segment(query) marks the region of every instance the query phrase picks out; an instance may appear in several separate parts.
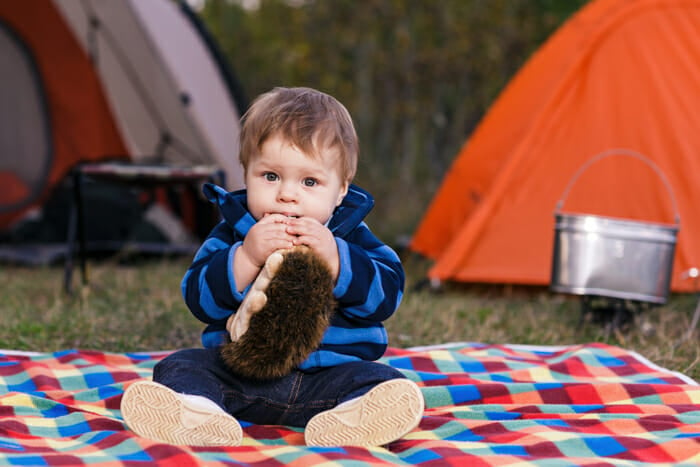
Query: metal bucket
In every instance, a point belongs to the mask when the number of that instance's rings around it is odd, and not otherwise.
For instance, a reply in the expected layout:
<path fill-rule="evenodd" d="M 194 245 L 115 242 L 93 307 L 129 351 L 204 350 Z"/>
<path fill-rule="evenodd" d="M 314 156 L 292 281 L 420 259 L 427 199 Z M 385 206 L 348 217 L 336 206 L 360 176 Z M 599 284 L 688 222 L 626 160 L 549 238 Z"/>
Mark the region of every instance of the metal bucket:
<path fill-rule="evenodd" d="M 552 291 L 581 295 L 592 295 L 664 304 L 668 298 L 679 220 L 677 205 L 669 184 L 665 177 L 653 163 L 638 153 L 627 150 L 614 150 L 602 153 L 590 160 L 574 175 L 557 206 L 555 213 L 555 233 L 550 286 Z M 676 215 L 676 225 L 652 223 L 583 214 L 562 214 L 561 208 L 576 179 L 595 161 L 614 154 L 627 155 L 638 158 L 652 167 L 664 182 L 671 198 Z"/>

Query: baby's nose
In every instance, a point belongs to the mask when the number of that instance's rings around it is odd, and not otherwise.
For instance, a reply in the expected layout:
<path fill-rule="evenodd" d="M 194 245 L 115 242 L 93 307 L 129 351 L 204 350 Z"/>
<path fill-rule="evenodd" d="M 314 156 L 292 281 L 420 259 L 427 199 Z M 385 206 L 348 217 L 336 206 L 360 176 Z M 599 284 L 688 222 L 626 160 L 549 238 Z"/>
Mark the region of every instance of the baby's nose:
<path fill-rule="evenodd" d="M 278 200 L 285 202 L 293 202 L 297 200 L 298 196 L 298 191 L 296 185 L 292 183 L 282 183 L 279 187 L 278 196 Z"/>

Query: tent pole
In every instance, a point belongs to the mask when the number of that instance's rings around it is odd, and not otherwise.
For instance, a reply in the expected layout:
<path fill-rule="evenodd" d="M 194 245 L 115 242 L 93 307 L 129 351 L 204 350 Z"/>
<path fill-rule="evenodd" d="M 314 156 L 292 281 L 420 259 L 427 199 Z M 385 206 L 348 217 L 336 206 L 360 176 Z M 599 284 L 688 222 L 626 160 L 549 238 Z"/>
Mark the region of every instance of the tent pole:
<path fill-rule="evenodd" d="M 81 169 L 78 167 L 72 170 L 73 186 L 73 204 L 70 215 L 67 239 L 67 246 L 66 261 L 64 273 L 64 288 L 67 293 L 72 293 L 72 277 L 75 255 L 76 235 L 78 246 L 78 255 L 82 285 L 85 286 L 88 282 L 88 277 L 86 257 L 86 249 L 84 209 L 82 195 L 83 174 Z"/>

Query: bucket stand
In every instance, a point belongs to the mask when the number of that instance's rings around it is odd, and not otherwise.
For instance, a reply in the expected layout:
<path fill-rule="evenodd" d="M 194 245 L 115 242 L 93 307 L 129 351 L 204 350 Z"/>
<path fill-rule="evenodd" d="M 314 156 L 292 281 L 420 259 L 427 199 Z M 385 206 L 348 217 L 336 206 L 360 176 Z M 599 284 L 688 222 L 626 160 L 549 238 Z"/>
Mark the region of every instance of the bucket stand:
<path fill-rule="evenodd" d="M 627 300 L 618 298 L 588 295 L 582 295 L 580 303 L 580 314 L 578 324 L 580 330 L 588 317 L 592 317 L 593 322 L 603 324 L 606 338 L 614 333 L 626 331 L 629 326 L 634 326 L 637 316 L 642 312 L 651 308 L 652 304 L 645 302 L 634 300 Z"/>
<path fill-rule="evenodd" d="M 681 279 L 694 279 L 695 293 L 698 301 L 697 302 L 695 310 L 687 331 L 683 337 L 675 344 L 676 347 L 685 341 L 691 339 L 692 336 L 700 321 L 700 287 L 697 286 L 700 279 L 700 270 L 694 266 L 681 274 Z"/>

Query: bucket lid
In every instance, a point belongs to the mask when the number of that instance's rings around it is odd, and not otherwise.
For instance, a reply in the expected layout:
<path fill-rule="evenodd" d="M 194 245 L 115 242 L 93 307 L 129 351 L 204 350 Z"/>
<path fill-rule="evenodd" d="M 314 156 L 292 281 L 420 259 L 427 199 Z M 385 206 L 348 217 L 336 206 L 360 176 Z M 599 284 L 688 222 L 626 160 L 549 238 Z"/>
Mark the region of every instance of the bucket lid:
<path fill-rule="evenodd" d="M 557 213 L 556 218 L 556 229 L 560 231 L 564 230 L 598 234 L 617 238 L 655 241 L 660 242 L 675 243 L 679 225 L 673 225 L 607 217 L 587 214 L 571 214 Z"/>

